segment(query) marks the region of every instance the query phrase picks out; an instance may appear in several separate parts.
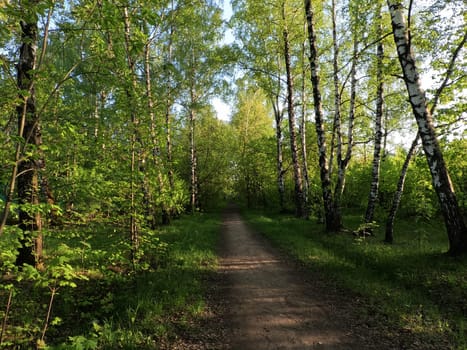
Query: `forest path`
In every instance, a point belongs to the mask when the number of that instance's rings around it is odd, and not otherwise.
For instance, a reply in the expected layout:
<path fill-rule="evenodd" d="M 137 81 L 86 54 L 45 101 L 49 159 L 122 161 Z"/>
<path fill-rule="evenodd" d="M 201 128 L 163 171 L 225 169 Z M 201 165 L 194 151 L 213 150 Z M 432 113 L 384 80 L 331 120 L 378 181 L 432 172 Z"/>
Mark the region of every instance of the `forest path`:
<path fill-rule="evenodd" d="M 339 305 L 341 300 L 329 296 L 328 291 L 306 279 L 305 274 L 293 263 L 289 262 L 271 247 L 266 240 L 252 230 L 245 224 L 236 208 L 232 206 L 225 212 L 223 221 L 220 266 L 220 272 L 223 276 L 224 283 L 221 291 L 224 307 L 224 319 L 226 330 L 224 346 L 230 349 L 248 350 L 277 349 L 365 349 L 372 348 L 362 336 L 358 334 L 348 317 L 343 318 L 352 307 Z"/>

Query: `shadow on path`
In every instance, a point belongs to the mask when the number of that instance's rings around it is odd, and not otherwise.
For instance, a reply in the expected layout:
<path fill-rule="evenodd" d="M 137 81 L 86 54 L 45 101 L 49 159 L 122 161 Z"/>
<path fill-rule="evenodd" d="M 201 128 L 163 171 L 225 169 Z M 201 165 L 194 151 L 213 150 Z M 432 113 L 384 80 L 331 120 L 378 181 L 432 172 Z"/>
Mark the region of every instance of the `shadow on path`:
<path fill-rule="evenodd" d="M 358 339 L 351 331 L 352 327 L 340 321 L 337 316 L 339 309 L 326 295 L 326 290 L 320 290 L 304 280 L 301 273 L 294 268 L 293 264 L 287 264 L 282 258 L 280 254 L 276 253 L 264 239 L 255 233 L 244 223 L 235 206 L 229 206 L 224 215 L 220 270 L 225 278 L 226 313 L 228 330 L 227 335 L 231 349 L 344 349 L 364 349 L 369 347 L 358 343 Z"/>

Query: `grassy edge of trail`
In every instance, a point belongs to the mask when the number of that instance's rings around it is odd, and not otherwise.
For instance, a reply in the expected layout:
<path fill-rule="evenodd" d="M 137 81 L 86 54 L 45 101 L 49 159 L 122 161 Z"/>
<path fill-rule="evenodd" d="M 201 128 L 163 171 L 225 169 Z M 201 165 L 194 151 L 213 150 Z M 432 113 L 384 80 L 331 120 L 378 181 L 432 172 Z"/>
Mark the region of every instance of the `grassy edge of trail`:
<path fill-rule="evenodd" d="M 467 349 L 467 257 L 453 258 L 443 254 L 447 249 L 446 237 L 441 223 L 427 222 L 401 221 L 396 227 L 396 244 L 388 245 L 382 242 L 384 236 L 381 228 L 377 228 L 373 238 L 358 238 L 350 234 L 327 234 L 323 232 L 323 227 L 312 220 L 306 221 L 282 215 L 275 215 L 256 212 L 244 212 L 243 216 L 254 229 L 266 237 L 276 246 L 304 266 L 306 270 L 314 272 L 322 279 L 327 280 L 348 295 L 355 308 L 357 315 L 369 327 L 381 327 L 389 338 L 394 339 L 394 346 L 407 349 Z M 359 217 L 347 216 L 345 224 L 352 229 L 356 229 L 360 221 Z"/>
<path fill-rule="evenodd" d="M 41 273 L 44 283 L 39 284 L 34 281 L 14 283 L 15 292 L 1 349 L 23 349 L 36 347 L 46 349 L 159 349 L 198 348 L 210 335 L 206 335 L 203 326 L 211 316 L 207 300 L 210 282 L 217 267 L 217 250 L 221 221 L 221 213 L 184 215 L 169 226 L 141 233 L 141 255 L 135 269 L 126 258 L 129 246 L 126 231 L 109 223 L 95 222 L 80 227 L 74 226 L 48 233 L 46 271 Z M 58 285 L 46 334 L 43 341 L 39 341 L 46 314 L 51 288 L 54 283 Z M 58 271 L 64 267 L 69 268 L 69 279 L 64 275 L 52 281 L 48 270 Z M 1 300 L 8 295 L 3 292 L 0 296 Z"/>

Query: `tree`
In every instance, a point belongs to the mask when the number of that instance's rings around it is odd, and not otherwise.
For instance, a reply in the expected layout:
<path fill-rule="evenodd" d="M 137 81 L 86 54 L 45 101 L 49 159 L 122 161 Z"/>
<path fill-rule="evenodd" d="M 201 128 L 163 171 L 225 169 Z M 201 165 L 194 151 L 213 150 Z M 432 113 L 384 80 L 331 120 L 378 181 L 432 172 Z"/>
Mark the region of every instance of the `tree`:
<path fill-rule="evenodd" d="M 231 125 L 235 136 L 237 153 L 235 160 L 235 167 L 238 179 L 238 185 L 240 194 L 244 194 L 248 207 L 253 207 L 259 204 L 266 204 L 264 199 L 268 185 L 272 178 L 272 166 L 269 148 L 271 144 L 273 133 L 271 126 L 272 122 L 265 95 L 263 91 L 255 86 L 246 85 L 245 87 L 241 87 L 238 92 L 238 96 L 237 109 L 232 117 Z"/>
<path fill-rule="evenodd" d="M 276 182 L 280 211 L 284 211 L 286 203 L 285 196 L 285 177 L 286 171 L 284 167 L 284 141 L 283 122 L 284 118 L 283 97 L 283 80 L 280 74 L 283 62 L 283 58 L 280 53 L 275 14 L 275 3 L 266 4 L 262 3 L 242 0 L 233 2 L 234 15 L 230 21 L 234 28 L 238 47 L 237 51 L 238 65 L 249 74 L 239 82 L 239 91 L 237 99 L 238 111 L 242 110 L 245 99 L 242 92 L 245 78 L 249 78 L 263 90 L 271 104 L 274 115 L 275 140 Z M 275 21 L 262 26 L 265 13 Z M 246 193 L 248 202 L 252 202 L 250 193 Z M 261 38 L 261 40 L 253 40 L 253 38 Z M 242 186 L 242 190 L 246 187 Z"/>
<path fill-rule="evenodd" d="M 388 5 L 391 17 L 394 39 L 397 48 L 397 52 L 409 98 L 418 128 L 427 162 L 431 173 L 433 186 L 437 194 L 446 227 L 449 240 L 449 254 L 454 255 L 463 254 L 467 252 L 467 228 L 464 222 L 458 206 L 457 200 L 441 150 L 435 131 L 431 114 L 427 106 L 425 94 L 421 87 L 419 76 L 411 46 L 411 40 L 407 24 L 404 18 L 402 2 L 388 0 Z"/>
<path fill-rule="evenodd" d="M 376 108 L 375 115 L 374 138 L 374 147 L 372 167 L 372 172 L 370 189 L 368 199 L 368 204 L 364 219 L 366 225 L 371 224 L 373 220 L 375 209 L 379 191 L 379 187 L 381 166 L 381 149 L 383 137 L 382 129 L 383 117 L 384 96 L 383 95 L 384 84 L 383 69 L 383 62 L 384 54 L 383 41 L 379 40 L 377 44 L 376 63 Z M 382 35 L 382 25 L 381 4 L 379 0 L 376 11 L 377 25 L 377 36 L 379 39 Z M 372 234 L 372 229 L 368 226 L 363 230 L 363 234 Z"/>
<path fill-rule="evenodd" d="M 228 198 L 230 198 L 234 192 L 233 183 L 234 174 L 232 165 L 235 161 L 238 150 L 234 137 L 236 136 L 231 125 L 225 121 L 217 119 L 211 106 L 201 109 L 199 115 L 197 132 L 198 140 L 197 145 L 198 173 L 199 189 L 198 198 L 200 206 L 203 210 L 216 209 Z"/>
<path fill-rule="evenodd" d="M 408 168 L 411 160 L 414 155 L 419 142 L 419 134 L 417 133 L 406 156 L 398 182 L 397 189 L 394 195 L 393 201 L 387 218 L 385 234 L 385 242 L 392 243 L 394 238 L 393 236 L 395 216 L 401 201 Z M 458 59 L 460 52 L 467 40 L 467 32 L 466 32 L 455 49 L 449 63 L 442 82 L 435 94 L 430 109 L 430 114 L 433 115 L 443 92 L 448 86 L 454 71 L 454 67 L 457 59 Z"/>
<path fill-rule="evenodd" d="M 320 86 L 320 80 L 318 62 L 318 54 L 314 20 L 314 13 L 311 4 L 311 0 L 305 0 L 305 11 L 307 22 L 310 55 L 309 55 L 311 79 L 313 90 L 313 96 L 315 115 L 315 125 L 317 138 L 322 195 L 324 206 L 326 230 L 330 232 L 340 230 L 342 226 L 342 217 L 333 204 L 329 166 L 327 156 L 327 150 L 322 105 Z"/>
<path fill-rule="evenodd" d="M 214 4 L 189 3 L 180 8 L 174 28 L 177 28 L 177 36 L 174 37 L 172 56 L 174 65 L 178 72 L 180 95 L 177 102 L 183 107 L 186 121 L 188 127 L 190 144 L 188 157 L 190 164 L 190 209 L 194 213 L 199 206 L 198 195 L 200 191 L 197 149 L 198 136 L 197 135 L 198 113 L 204 108 L 211 96 L 222 88 L 222 81 L 217 78 L 222 71 L 224 50 L 219 44 L 222 33 L 222 21 L 220 8 Z M 190 26 L 185 25 L 190 22 Z"/>
<path fill-rule="evenodd" d="M 42 256 L 41 218 L 37 208 L 39 201 L 39 186 L 38 171 L 40 167 L 36 153 L 42 142 L 40 122 L 36 106 L 35 75 L 37 55 L 38 29 L 37 23 L 38 19 L 37 7 L 39 1 L 33 1 L 21 8 L 24 17 L 20 19 L 21 33 L 21 43 L 19 61 L 17 67 L 17 81 L 20 102 L 17 107 L 18 125 L 18 135 L 23 143 L 22 157 L 18 160 L 17 187 L 20 206 L 19 217 L 20 222 L 19 226 L 23 232 L 23 236 L 21 240 L 22 245 L 18 252 L 16 264 L 20 266 L 24 264 L 35 265 L 39 264 Z"/>
<path fill-rule="evenodd" d="M 285 1 L 282 5 L 283 35 L 284 49 L 284 56 L 287 84 L 287 103 L 290 145 L 292 157 L 292 163 L 294 174 L 294 181 L 295 211 L 297 217 L 302 218 L 306 218 L 308 215 L 306 208 L 306 198 L 303 190 L 302 177 L 302 170 L 300 164 L 298 151 L 295 121 L 294 92 L 294 84 L 291 69 L 290 44 L 289 39 L 289 33 L 286 21 L 286 16 Z"/>

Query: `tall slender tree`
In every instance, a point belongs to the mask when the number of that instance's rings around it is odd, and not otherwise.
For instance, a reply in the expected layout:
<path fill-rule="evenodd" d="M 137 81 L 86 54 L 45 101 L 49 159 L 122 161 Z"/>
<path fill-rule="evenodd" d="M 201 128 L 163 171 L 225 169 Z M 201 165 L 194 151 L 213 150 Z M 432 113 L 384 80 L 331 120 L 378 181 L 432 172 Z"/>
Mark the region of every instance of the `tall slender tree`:
<path fill-rule="evenodd" d="M 223 50 L 218 46 L 222 33 L 222 21 L 220 8 L 214 3 L 196 3 L 179 9 L 175 25 L 176 31 L 174 35 L 172 63 L 178 71 L 180 94 L 177 102 L 184 107 L 185 121 L 189 131 L 189 148 L 187 158 L 190 164 L 189 178 L 190 188 L 190 210 L 195 212 L 200 202 L 198 196 L 200 192 L 198 177 L 197 140 L 197 126 L 198 114 L 214 93 L 219 87 L 219 80 L 215 79 L 221 71 Z M 192 24 L 189 28 L 184 23 Z"/>
<path fill-rule="evenodd" d="M 409 165 L 419 143 L 420 135 L 417 133 L 406 156 L 398 182 L 386 223 L 385 236 L 385 242 L 392 243 L 394 239 L 394 234 L 393 236 L 395 217 L 401 201 Z M 454 50 L 449 63 L 442 82 L 435 94 L 430 109 L 430 114 L 433 115 L 439 102 L 441 96 L 445 88 L 448 87 L 449 83 L 454 72 L 455 63 L 459 56 L 462 49 L 467 41 L 467 33 L 466 31 Z"/>
<path fill-rule="evenodd" d="M 308 36 L 310 55 L 309 55 L 311 79 L 315 114 L 315 125 L 317 138 L 322 195 L 324 207 L 326 231 L 339 231 L 342 226 L 342 219 L 340 213 L 336 211 L 333 203 L 329 165 L 327 157 L 327 150 L 321 94 L 320 87 L 319 64 L 315 26 L 314 19 L 314 13 L 312 7 L 311 0 L 305 0 L 304 4 L 308 30 Z"/>
<path fill-rule="evenodd" d="M 282 2 L 282 9 L 283 31 L 284 55 L 284 59 L 286 72 L 287 86 L 287 103 L 290 145 L 292 156 L 292 163 L 294 174 L 294 181 L 295 211 L 297 217 L 304 218 L 308 216 L 306 209 L 305 196 L 303 189 L 302 169 L 301 168 L 298 150 L 296 131 L 296 124 L 294 100 L 294 84 L 291 69 L 290 44 L 289 39 L 289 32 L 287 27 L 285 2 Z"/>
<path fill-rule="evenodd" d="M 299 129 L 302 160 L 303 186 L 304 200 L 304 204 L 307 212 L 309 212 L 309 196 L 310 182 L 308 165 L 307 130 L 308 119 L 307 117 L 308 113 L 307 102 L 307 86 L 306 82 L 307 80 L 306 75 L 307 75 L 306 52 L 306 34 L 301 46 L 301 64 L 302 68 L 301 75 L 301 89 L 300 93 L 301 103 L 301 112 L 299 125 Z M 306 23 L 304 23 L 304 31 L 306 31 Z"/>
<path fill-rule="evenodd" d="M 276 93 L 272 93 L 273 96 L 270 97 L 273 108 L 274 113 L 276 141 L 276 179 L 279 198 L 279 203 L 280 211 L 285 211 L 285 183 L 284 176 L 286 172 L 284 168 L 283 149 L 283 130 L 282 125 L 284 116 L 284 112 L 281 107 L 280 98 L 280 88 L 281 82 L 279 77 L 278 80 Z"/>
<path fill-rule="evenodd" d="M 431 173 L 433 186 L 437 194 L 442 214 L 443 214 L 449 240 L 449 254 L 454 255 L 467 253 L 467 229 L 460 211 L 454 190 L 435 131 L 431 114 L 427 106 L 425 94 L 421 86 L 419 75 L 411 45 L 411 40 L 406 21 L 403 14 L 404 7 L 402 1 L 387 0 L 393 30 L 394 40 L 397 48 L 397 52 L 409 98 L 418 128 L 427 162 Z"/>
<path fill-rule="evenodd" d="M 23 236 L 17 258 L 16 264 L 20 266 L 24 264 L 34 265 L 39 264 L 42 256 L 41 217 L 36 207 L 39 203 L 39 187 L 38 170 L 40 166 L 36 157 L 32 156 L 42 144 L 41 127 L 36 105 L 35 74 L 37 55 L 38 31 L 37 23 L 38 19 L 37 6 L 40 1 L 32 1 L 28 4 L 22 4 L 21 12 L 25 15 L 20 21 L 21 31 L 21 43 L 19 59 L 17 67 L 17 83 L 20 94 L 17 108 L 18 124 L 18 134 L 23 144 L 22 156 L 18 163 L 17 184 L 18 197 L 20 203 L 19 218 L 20 222 L 19 226 L 23 232 Z"/>
<path fill-rule="evenodd" d="M 373 220 L 379 192 L 381 165 L 381 151 L 383 136 L 382 130 L 384 97 L 383 94 L 384 90 L 383 63 L 384 54 L 383 41 L 379 40 L 377 44 L 376 61 L 376 108 L 374 118 L 374 144 L 370 189 L 368 197 L 368 202 L 364 220 L 365 224 L 370 224 Z M 382 17 L 381 13 L 382 9 L 381 2 L 378 1 L 378 4 L 376 9 L 377 37 L 381 39 L 382 33 Z M 363 230 L 365 234 L 372 234 L 371 226 L 366 226 Z"/>

